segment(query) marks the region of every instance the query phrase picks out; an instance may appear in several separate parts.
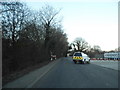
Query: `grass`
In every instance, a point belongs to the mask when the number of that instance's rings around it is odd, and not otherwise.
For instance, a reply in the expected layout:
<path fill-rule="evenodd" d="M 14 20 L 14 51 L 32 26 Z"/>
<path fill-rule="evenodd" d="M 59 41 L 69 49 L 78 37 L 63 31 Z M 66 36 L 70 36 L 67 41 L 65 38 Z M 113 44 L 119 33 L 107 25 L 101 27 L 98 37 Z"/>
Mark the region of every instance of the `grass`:
<path fill-rule="evenodd" d="M 31 67 L 31 66 L 24 69 L 20 71 L 15 71 L 17 72 L 12 73 L 9 75 L 2 77 L 2 84 L 3 86 L 8 83 L 15 80 L 16 79 L 17 79 L 25 75 L 26 74 L 28 74 L 30 72 L 42 67 L 50 63 L 51 62 L 53 61 L 46 61 L 41 63 L 40 63 Z"/>

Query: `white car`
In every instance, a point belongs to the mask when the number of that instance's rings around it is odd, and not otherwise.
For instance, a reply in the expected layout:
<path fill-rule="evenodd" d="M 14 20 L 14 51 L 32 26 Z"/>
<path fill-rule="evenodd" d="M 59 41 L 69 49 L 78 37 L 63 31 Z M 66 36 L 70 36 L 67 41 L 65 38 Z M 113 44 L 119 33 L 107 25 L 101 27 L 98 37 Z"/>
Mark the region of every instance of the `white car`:
<path fill-rule="evenodd" d="M 88 63 L 89 64 L 90 63 L 90 59 L 87 54 L 82 53 L 82 56 L 84 60 L 84 63 Z"/>
<path fill-rule="evenodd" d="M 82 52 L 75 52 L 73 55 L 73 60 L 75 64 L 78 63 L 83 63 L 81 64 L 90 63 L 90 59 L 87 55 Z"/>

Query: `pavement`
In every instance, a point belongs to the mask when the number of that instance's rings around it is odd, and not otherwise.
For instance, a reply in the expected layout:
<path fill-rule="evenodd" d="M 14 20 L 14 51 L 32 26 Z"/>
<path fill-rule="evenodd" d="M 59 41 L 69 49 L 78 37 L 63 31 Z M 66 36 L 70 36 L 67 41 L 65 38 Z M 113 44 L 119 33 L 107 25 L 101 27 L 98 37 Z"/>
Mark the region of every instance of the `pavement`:
<path fill-rule="evenodd" d="M 62 58 L 58 60 L 54 61 L 49 64 L 26 75 L 14 81 L 9 83 L 2 88 L 6 88 L 40 88 L 118 88 L 118 72 L 117 70 L 108 68 L 102 67 L 102 64 L 104 62 L 93 61 L 92 60 L 90 64 L 74 64 L 71 57 L 65 57 L 67 58 Z M 101 64 L 97 64 L 100 63 L 101 63 Z M 110 65 L 113 63 L 109 64 Z"/>
<path fill-rule="evenodd" d="M 119 66 L 120 61 L 108 60 L 91 60 L 91 63 L 94 64 L 104 67 L 116 70 L 120 70 L 120 64 Z"/>
<path fill-rule="evenodd" d="M 47 65 L 41 68 L 37 69 L 36 70 L 25 75 L 24 76 L 17 79 L 13 81 L 8 83 L 1 88 L 30 88 L 30 86 L 31 86 L 39 79 L 47 73 L 54 65 L 60 61 L 59 59 L 55 61 L 54 61 Z"/>

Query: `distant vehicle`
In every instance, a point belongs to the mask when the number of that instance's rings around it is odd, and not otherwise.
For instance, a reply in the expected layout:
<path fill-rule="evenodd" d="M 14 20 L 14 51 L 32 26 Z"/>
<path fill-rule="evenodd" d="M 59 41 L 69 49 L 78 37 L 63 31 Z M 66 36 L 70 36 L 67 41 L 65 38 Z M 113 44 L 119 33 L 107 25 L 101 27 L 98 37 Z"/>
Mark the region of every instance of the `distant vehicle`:
<path fill-rule="evenodd" d="M 75 64 L 78 63 L 82 63 L 83 64 L 88 63 L 89 65 L 90 61 L 90 58 L 85 54 L 81 52 L 75 52 L 73 55 L 73 60 Z"/>
<path fill-rule="evenodd" d="M 51 55 L 51 60 L 55 60 L 56 59 L 56 55 Z"/>

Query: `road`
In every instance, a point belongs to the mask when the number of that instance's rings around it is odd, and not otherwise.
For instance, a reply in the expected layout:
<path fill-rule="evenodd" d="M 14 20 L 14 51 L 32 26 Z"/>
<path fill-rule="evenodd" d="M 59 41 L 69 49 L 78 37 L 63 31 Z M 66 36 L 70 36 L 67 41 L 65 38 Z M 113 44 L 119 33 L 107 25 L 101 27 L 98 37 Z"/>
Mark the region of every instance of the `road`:
<path fill-rule="evenodd" d="M 118 88 L 118 72 L 117 70 L 113 70 L 108 68 L 106 68 L 93 64 L 75 64 L 73 63 L 71 58 L 65 58 L 63 59 L 56 64 L 52 69 L 35 83 L 30 87 L 33 88 Z"/>
<path fill-rule="evenodd" d="M 56 60 L 45 66 L 29 73 L 28 74 L 23 76 L 24 77 L 19 78 L 14 81 L 9 83 L 2 87 L 5 88 L 118 88 L 118 70 L 112 69 L 107 67 L 102 67 L 101 64 L 102 64 L 101 62 L 99 66 L 98 63 L 100 62 L 92 62 L 92 60 L 90 64 L 74 64 L 71 57 L 66 57 Z M 110 63 L 109 65 L 111 65 Z"/>

